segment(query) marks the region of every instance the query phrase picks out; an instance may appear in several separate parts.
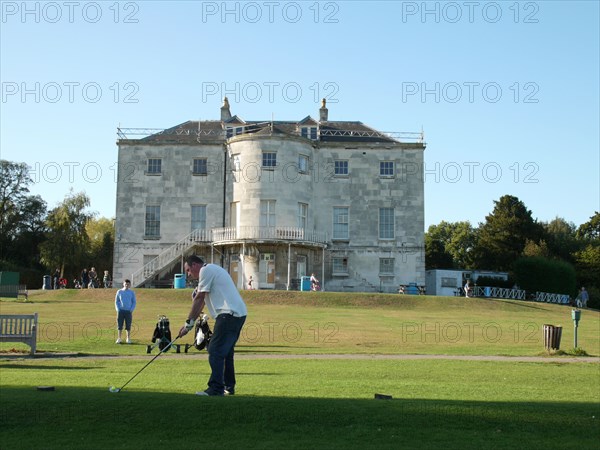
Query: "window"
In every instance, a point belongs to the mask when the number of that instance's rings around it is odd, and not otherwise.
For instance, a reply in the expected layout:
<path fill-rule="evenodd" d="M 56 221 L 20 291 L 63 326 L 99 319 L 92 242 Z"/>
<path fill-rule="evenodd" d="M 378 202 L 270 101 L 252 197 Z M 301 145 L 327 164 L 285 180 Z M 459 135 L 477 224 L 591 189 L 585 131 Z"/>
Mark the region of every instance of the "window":
<path fill-rule="evenodd" d="M 191 231 L 198 230 L 202 230 L 206 229 L 206 205 L 191 205 Z"/>
<path fill-rule="evenodd" d="M 161 174 L 161 166 L 162 160 L 159 158 L 149 158 L 147 161 L 147 169 L 146 174 Z"/>
<path fill-rule="evenodd" d="M 207 159 L 205 158 L 197 158 L 193 159 L 193 172 L 192 170 L 193 175 L 207 175 Z"/>
<path fill-rule="evenodd" d="M 238 135 L 243 133 L 244 127 L 227 127 L 226 130 L 226 137 L 229 138 L 235 135 Z"/>
<path fill-rule="evenodd" d="M 337 160 L 335 161 L 334 162 L 334 175 L 339 176 L 347 176 L 349 172 L 348 167 L 348 161 L 346 160 Z"/>
<path fill-rule="evenodd" d="M 307 223 L 308 208 L 308 204 L 302 203 L 298 203 L 298 228 L 305 229 L 306 229 Z"/>
<path fill-rule="evenodd" d="M 308 173 L 308 171 L 309 157 L 305 155 L 299 155 L 298 162 L 298 169 L 300 173 Z"/>
<path fill-rule="evenodd" d="M 260 207 L 260 227 L 274 227 L 276 222 L 275 209 L 275 200 L 261 200 Z"/>
<path fill-rule="evenodd" d="M 312 140 L 317 140 L 317 127 L 302 127 L 301 130 L 301 136 L 306 138 L 310 138 Z"/>
<path fill-rule="evenodd" d="M 393 275 L 394 273 L 394 258 L 380 258 L 379 263 L 379 272 L 382 276 L 384 274 L 387 275 Z"/>
<path fill-rule="evenodd" d="M 274 152 L 263 152 L 262 155 L 262 167 L 268 169 L 273 169 L 277 164 L 277 157 L 276 159 L 277 154 Z"/>
<path fill-rule="evenodd" d="M 394 175 L 394 162 L 392 161 L 380 161 L 380 176 L 383 177 L 393 177 Z"/>
<path fill-rule="evenodd" d="M 333 239 L 349 239 L 349 231 L 348 212 L 349 208 L 345 207 L 333 207 Z"/>
<path fill-rule="evenodd" d="M 146 206 L 145 223 L 145 233 L 144 233 L 146 237 L 160 237 L 160 211 L 161 207 L 156 205 L 151 206 Z"/>
<path fill-rule="evenodd" d="M 334 275 L 337 274 L 342 274 L 344 275 L 348 274 L 348 258 L 346 257 L 333 257 L 332 260 L 332 271 Z"/>
<path fill-rule="evenodd" d="M 379 239 L 394 239 L 394 208 L 379 208 Z"/>

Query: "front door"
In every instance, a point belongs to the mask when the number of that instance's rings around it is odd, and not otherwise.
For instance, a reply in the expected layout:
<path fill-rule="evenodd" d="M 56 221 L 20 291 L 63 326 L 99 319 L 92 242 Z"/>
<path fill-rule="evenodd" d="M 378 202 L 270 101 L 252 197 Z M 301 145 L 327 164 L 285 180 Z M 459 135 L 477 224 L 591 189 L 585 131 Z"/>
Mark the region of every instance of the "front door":
<path fill-rule="evenodd" d="M 238 287 L 239 273 L 239 262 L 237 258 L 231 258 L 229 269 L 229 273 L 232 279 L 235 286 Z"/>
<path fill-rule="evenodd" d="M 297 258 L 297 269 L 296 278 L 300 279 L 301 277 L 306 275 L 306 265 L 307 257 L 304 255 L 298 255 Z"/>
<path fill-rule="evenodd" d="M 260 257 L 259 268 L 259 276 L 260 288 L 274 289 L 275 285 L 275 253 L 261 253 Z"/>

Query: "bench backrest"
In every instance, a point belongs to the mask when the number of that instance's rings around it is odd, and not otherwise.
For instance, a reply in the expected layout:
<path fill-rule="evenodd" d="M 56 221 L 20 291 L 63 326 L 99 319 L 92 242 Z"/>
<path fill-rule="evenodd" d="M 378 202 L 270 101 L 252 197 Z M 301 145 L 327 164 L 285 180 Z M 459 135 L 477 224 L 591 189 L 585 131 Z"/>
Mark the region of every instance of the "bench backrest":
<path fill-rule="evenodd" d="M 0 315 L 0 335 L 31 335 L 35 330 L 36 325 L 37 327 L 38 313 L 22 315 Z"/>

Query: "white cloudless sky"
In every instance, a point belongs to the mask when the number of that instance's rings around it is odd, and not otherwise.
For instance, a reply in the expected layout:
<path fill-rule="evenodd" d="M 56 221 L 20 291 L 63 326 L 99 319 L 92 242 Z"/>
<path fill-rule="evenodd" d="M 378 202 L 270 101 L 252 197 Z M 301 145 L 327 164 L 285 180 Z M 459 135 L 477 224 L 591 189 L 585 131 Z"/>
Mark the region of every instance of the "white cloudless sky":
<path fill-rule="evenodd" d="M 600 209 L 599 1 L 401 2 L 285 2 L 159 2 L 3 2 L 0 38 L 2 96 L 0 107 L 0 158 L 29 164 L 33 175 L 32 194 L 40 194 L 52 209 L 72 189 L 90 195 L 93 211 L 104 217 L 115 217 L 117 127 L 167 128 L 189 120 L 219 120 L 222 97 L 228 95 L 233 113 L 247 120 L 299 120 L 308 115 L 317 118 L 321 98 L 326 97 L 330 120 L 358 120 L 381 131 L 425 132 L 425 227 L 443 220 L 482 223 L 500 197 L 507 194 L 519 197 L 538 220 L 549 221 L 558 216 L 579 226 Z"/>

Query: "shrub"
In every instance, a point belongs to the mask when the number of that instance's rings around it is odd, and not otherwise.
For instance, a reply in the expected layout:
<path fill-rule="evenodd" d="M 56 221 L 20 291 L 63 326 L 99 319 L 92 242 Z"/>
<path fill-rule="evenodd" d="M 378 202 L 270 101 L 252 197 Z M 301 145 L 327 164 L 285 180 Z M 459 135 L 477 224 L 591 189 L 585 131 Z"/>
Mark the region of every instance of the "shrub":
<path fill-rule="evenodd" d="M 548 259 L 543 257 L 523 257 L 515 261 L 514 268 L 515 277 L 516 281 L 521 288 L 530 291 L 536 291 L 561 294 L 568 294 L 572 296 L 576 295 L 576 275 L 575 270 L 572 265 L 566 262 L 559 260 Z"/>

